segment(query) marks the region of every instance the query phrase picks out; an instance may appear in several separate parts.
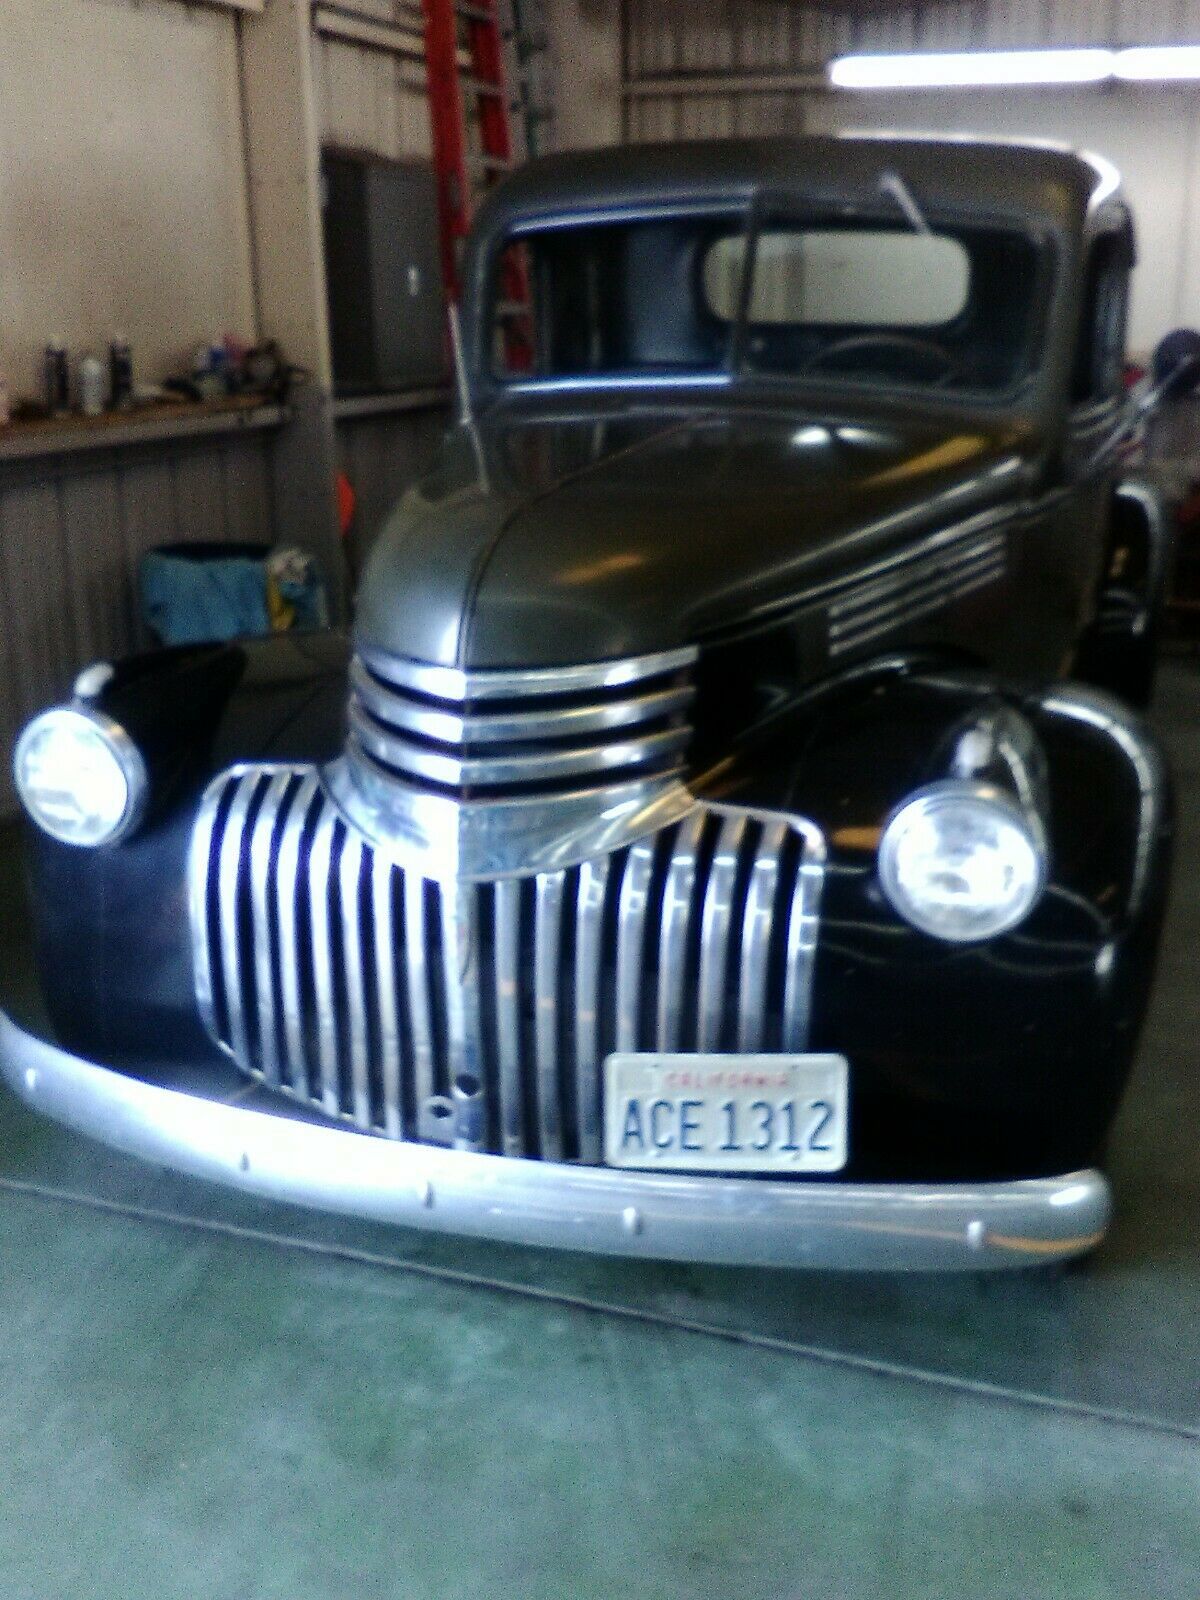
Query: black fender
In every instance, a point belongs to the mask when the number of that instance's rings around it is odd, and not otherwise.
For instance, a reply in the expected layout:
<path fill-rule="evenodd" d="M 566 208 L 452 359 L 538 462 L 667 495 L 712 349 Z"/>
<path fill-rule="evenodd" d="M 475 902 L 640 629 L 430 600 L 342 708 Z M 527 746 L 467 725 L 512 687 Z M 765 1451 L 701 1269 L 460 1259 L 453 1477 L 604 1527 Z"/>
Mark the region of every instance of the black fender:
<path fill-rule="evenodd" d="M 1094 1158 L 1120 1101 L 1146 1007 L 1162 921 L 1171 853 L 1172 803 L 1169 775 L 1154 738 L 1141 719 L 1113 697 L 1075 684 L 1020 690 L 976 674 L 898 663 L 877 668 L 795 706 L 757 747 L 748 747 L 710 779 L 715 797 L 801 812 L 820 824 L 828 849 L 816 970 L 811 1048 L 848 1055 L 854 1088 L 852 1143 L 860 1173 L 961 1177 L 1069 1170 Z M 1024 756 L 1047 842 L 1049 880 L 1027 920 L 1008 934 L 976 944 L 946 944 L 912 928 L 890 907 L 879 882 L 876 853 L 882 829 L 897 806 L 918 787 L 949 775 L 964 731 L 1001 717 L 1024 731 Z"/>
<path fill-rule="evenodd" d="M 139 1065 L 205 1058 L 215 1050 L 201 1026 L 195 1006 L 187 899 L 187 853 L 198 802 L 212 776 L 240 760 L 327 761 L 344 745 L 348 643 L 343 635 L 333 632 L 157 650 L 121 661 L 88 703 L 120 723 L 137 742 L 146 760 L 151 785 L 146 815 L 136 833 L 110 848 L 82 849 L 58 842 L 28 825 L 26 857 L 38 960 L 46 1004 L 59 1039 L 67 1048 L 114 1064 Z"/>

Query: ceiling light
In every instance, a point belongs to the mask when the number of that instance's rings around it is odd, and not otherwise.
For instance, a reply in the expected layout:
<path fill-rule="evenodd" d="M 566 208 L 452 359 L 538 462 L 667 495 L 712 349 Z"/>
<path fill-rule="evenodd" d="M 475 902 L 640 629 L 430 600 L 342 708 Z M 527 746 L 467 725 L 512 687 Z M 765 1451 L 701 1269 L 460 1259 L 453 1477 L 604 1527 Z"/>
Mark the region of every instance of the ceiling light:
<path fill-rule="evenodd" d="M 1200 80 L 1200 45 L 1130 47 L 1118 50 L 1097 47 L 1031 50 L 849 55 L 834 59 L 827 68 L 831 86 L 847 89 L 900 89 L 1095 84 L 1116 80 L 1162 82 Z"/>
<path fill-rule="evenodd" d="M 1113 75 L 1115 56 L 1111 50 L 1096 48 L 1076 49 L 861 55 L 844 56 L 829 63 L 829 82 L 840 88 L 875 89 L 961 87 L 1086 83 L 1102 82 Z"/>
<path fill-rule="evenodd" d="M 1200 79 L 1200 46 L 1161 46 L 1128 48 L 1117 52 L 1114 73 L 1117 78 L 1133 81 L 1163 81 Z"/>

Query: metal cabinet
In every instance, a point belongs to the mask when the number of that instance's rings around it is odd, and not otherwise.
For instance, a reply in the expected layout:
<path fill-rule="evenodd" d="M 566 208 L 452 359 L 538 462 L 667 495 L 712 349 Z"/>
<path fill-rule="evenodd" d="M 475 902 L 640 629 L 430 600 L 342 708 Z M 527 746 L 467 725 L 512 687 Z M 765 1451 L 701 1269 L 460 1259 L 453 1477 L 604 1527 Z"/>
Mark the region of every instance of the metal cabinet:
<path fill-rule="evenodd" d="M 444 301 L 439 260 L 436 178 L 431 164 L 390 160 L 365 153 L 329 148 L 323 156 L 323 215 L 334 381 L 339 395 L 438 385 L 447 378 Z"/>

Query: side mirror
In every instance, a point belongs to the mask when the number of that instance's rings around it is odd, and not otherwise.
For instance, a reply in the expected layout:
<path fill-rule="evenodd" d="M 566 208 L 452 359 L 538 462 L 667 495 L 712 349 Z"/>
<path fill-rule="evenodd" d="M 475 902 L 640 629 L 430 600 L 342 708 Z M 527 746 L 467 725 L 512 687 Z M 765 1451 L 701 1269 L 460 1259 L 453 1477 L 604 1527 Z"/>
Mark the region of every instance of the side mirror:
<path fill-rule="evenodd" d="M 1156 386 L 1160 401 L 1165 402 L 1186 398 L 1200 386 L 1200 352 L 1194 352 L 1180 358 L 1173 367 L 1160 379 Z"/>
<path fill-rule="evenodd" d="M 1138 386 L 1133 395 L 1135 408 L 1140 417 L 1147 418 L 1165 404 L 1185 398 L 1194 392 L 1200 383 L 1200 354 L 1184 357 L 1165 373 L 1158 381 L 1148 380 Z"/>
<path fill-rule="evenodd" d="M 1163 404 L 1185 398 L 1194 392 L 1200 384 L 1200 334 L 1190 329 L 1179 329 L 1161 339 L 1154 355 L 1153 380 L 1137 398 L 1137 409 L 1146 416 Z"/>

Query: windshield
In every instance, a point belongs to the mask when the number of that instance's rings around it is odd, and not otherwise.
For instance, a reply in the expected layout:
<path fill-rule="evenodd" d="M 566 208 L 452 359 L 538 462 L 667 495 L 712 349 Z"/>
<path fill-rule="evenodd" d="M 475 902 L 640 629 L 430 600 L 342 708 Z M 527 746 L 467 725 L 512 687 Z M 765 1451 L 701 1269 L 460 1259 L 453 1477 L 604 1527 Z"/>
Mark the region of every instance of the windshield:
<path fill-rule="evenodd" d="M 494 376 L 511 381 L 650 379 L 723 381 L 736 371 L 775 378 L 811 378 L 956 391 L 1000 393 L 1011 389 L 1030 369 L 1044 253 L 1030 237 L 1010 228 L 887 220 L 853 220 L 766 213 L 752 230 L 745 215 L 725 213 L 610 220 L 524 230 L 503 247 L 495 271 L 491 345 Z"/>

